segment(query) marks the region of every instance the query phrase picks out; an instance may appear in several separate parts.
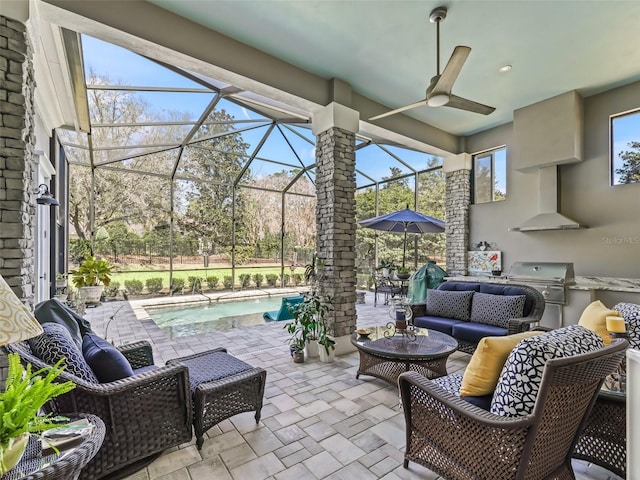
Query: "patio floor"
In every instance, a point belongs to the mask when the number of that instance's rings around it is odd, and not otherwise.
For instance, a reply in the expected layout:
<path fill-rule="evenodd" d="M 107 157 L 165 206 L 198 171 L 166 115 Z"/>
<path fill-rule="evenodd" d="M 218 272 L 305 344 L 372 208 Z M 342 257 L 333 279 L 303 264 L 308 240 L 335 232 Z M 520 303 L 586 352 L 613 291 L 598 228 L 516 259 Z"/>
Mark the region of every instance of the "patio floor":
<path fill-rule="evenodd" d="M 412 462 L 407 470 L 402 467 L 405 438 L 403 417 L 398 405 L 398 391 L 381 380 L 365 376 L 355 379 L 359 356 L 356 352 L 338 357 L 332 364 L 322 364 L 316 358 L 299 365 L 292 362 L 286 342 L 288 336 L 279 322 L 171 339 L 144 313 L 144 301 L 108 302 L 86 311 L 86 316 L 97 334 L 104 335 L 109 318 L 117 311 L 105 336 L 116 344 L 146 339 L 152 342 L 156 364 L 162 365 L 169 359 L 222 346 L 247 363 L 267 369 L 267 382 L 261 422 L 256 425 L 252 412 L 241 414 L 224 421 L 209 431 L 201 451 L 196 450 L 195 441 L 167 451 L 146 468 L 127 478 L 131 480 L 249 480 L 330 479 L 353 480 L 440 479 L 438 475 Z M 357 305 L 359 328 L 388 322 L 387 309 L 381 305 L 373 307 L 373 293 L 368 293 L 365 304 Z M 574 469 L 578 480 L 620 480 L 616 476 L 597 466 L 574 460 Z M 450 373 L 463 370 L 471 356 L 458 352 L 449 357 L 448 368 Z M 183 301 L 189 297 L 178 297 Z"/>

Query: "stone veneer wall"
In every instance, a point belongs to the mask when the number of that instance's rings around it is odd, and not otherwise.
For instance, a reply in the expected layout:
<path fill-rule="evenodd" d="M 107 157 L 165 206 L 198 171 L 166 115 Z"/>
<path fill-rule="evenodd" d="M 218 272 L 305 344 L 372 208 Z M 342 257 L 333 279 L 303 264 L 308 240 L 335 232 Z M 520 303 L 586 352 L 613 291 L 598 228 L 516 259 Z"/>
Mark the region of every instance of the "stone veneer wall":
<path fill-rule="evenodd" d="M 333 297 L 333 309 L 328 319 L 330 334 L 336 337 L 352 334 L 356 326 L 355 290 L 356 282 L 355 255 L 355 134 L 339 128 L 334 127 L 317 134 L 316 151 L 316 182 L 317 204 L 316 212 L 318 261 L 325 263 L 321 271 L 320 294 Z"/>
<path fill-rule="evenodd" d="M 446 204 L 445 208 L 446 214 L 446 270 L 449 276 L 466 275 L 467 271 L 467 254 L 469 242 L 469 213 L 471 193 L 470 170 L 461 169 L 446 173 Z"/>
<path fill-rule="evenodd" d="M 34 250 L 33 227 L 35 216 L 35 207 L 32 196 L 34 167 L 33 158 L 35 147 L 34 120 L 35 116 L 34 101 L 35 81 L 32 60 L 32 50 L 26 36 L 26 28 L 24 24 L 0 15 L 0 273 L 18 296 L 29 308 L 33 308 L 34 296 Z M 4 387 L 6 357 L 0 354 L 0 386 Z"/>

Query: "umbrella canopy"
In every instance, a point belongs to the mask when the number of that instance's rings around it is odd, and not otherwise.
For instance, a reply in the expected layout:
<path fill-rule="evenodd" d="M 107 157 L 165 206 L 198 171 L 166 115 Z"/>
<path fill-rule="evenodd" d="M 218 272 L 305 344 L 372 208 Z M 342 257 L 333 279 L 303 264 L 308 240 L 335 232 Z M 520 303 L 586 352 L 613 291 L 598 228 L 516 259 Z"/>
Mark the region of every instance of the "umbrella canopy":
<path fill-rule="evenodd" d="M 408 208 L 405 209 L 358 222 L 363 227 L 384 231 L 399 232 L 404 232 L 403 264 L 403 268 L 405 264 L 407 233 L 440 233 L 445 231 L 445 222 L 412 210 Z"/>

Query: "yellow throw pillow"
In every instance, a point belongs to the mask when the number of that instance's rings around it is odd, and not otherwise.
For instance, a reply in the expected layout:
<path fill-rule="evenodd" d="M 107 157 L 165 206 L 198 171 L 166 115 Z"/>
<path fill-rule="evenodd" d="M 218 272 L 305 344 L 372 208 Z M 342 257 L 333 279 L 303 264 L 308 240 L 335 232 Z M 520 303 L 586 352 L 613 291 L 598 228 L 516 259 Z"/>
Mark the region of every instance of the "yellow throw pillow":
<path fill-rule="evenodd" d="M 460 392 L 459 396 L 480 396 L 492 394 L 496 387 L 500 373 L 509 355 L 515 346 L 523 339 L 542 334 L 546 332 L 540 331 L 529 331 L 506 336 L 486 337 L 481 339 L 463 375 Z"/>
<path fill-rule="evenodd" d="M 621 317 L 620 313 L 614 310 L 608 309 L 601 301 L 597 300 L 588 305 L 583 312 L 579 320 L 578 325 L 582 326 L 596 333 L 601 336 L 605 345 L 609 345 L 611 342 L 611 337 L 606 327 L 606 316 L 614 316 Z"/>

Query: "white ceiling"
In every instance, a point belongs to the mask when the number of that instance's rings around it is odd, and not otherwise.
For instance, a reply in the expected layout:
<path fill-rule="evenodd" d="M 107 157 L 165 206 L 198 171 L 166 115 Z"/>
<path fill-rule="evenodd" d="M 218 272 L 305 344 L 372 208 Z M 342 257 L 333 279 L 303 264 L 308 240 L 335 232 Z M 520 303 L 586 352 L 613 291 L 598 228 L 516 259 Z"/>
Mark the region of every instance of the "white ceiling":
<path fill-rule="evenodd" d="M 448 7 L 448 15 L 441 25 L 441 70 L 456 44 L 470 46 L 472 51 L 453 89 L 454 94 L 496 107 L 496 111 L 488 116 L 447 108 L 418 107 L 405 114 L 456 135 L 467 135 L 512 121 L 514 110 L 574 89 L 586 97 L 605 90 L 640 80 L 640 1 L 520 0 L 500 1 L 332 0 L 148 0 L 159 6 L 324 78 L 339 78 L 349 83 L 354 91 L 393 109 L 423 99 L 429 80 L 436 72 L 435 46 L 436 28 L 428 19 L 431 9 L 442 5 Z M 497 69 L 506 64 L 514 66 L 510 73 L 499 73 Z"/>

